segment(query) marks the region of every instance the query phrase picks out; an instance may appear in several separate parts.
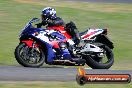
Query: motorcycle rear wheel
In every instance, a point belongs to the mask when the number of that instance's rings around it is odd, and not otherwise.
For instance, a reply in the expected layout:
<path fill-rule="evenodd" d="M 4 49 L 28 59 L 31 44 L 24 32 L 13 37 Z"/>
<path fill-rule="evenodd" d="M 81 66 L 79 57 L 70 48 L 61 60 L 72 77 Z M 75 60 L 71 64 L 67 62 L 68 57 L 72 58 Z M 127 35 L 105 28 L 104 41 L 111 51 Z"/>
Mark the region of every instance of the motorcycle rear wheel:
<path fill-rule="evenodd" d="M 114 56 L 113 52 L 109 47 L 105 45 L 106 46 L 101 47 L 106 53 L 106 57 L 108 60 L 108 61 L 104 63 L 101 63 L 95 59 L 99 58 L 100 60 L 100 57 L 97 57 L 95 58 L 91 56 L 84 56 L 85 60 L 86 60 L 86 64 L 92 68 L 95 69 L 108 69 L 113 65 L 114 61 Z M 103 59 L 103 58 L 102 57 L 102 59 Z"/>
<path fill-rule="evenodd" d="M 21 43 L 16 47 L 15 52 L 15 57 L 18 63 L 23 66 L 26 67 L 38 67 L 42 66 L 45 61 L 45 56 L 43 51 L 41 51 L 43 50 L 38 47 L 39 52 L 36 50 L 30 47 L 30 49 L 25 43 Z M 30 52 L 31 49 L 33 49 L 33 52 Z M 24 49 L 28 49 L 26 50 L 24 52 Z M 38 54 L 38 58 L 37 56 Z"/>

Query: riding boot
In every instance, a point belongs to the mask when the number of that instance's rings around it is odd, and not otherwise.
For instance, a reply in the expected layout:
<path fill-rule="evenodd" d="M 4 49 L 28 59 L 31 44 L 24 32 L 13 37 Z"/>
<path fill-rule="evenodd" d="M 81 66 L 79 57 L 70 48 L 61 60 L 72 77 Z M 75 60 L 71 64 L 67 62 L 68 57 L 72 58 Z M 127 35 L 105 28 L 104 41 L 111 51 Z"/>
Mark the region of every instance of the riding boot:
<path fill-rule="evenodd" d="M 78 34 L 80 33 L 76 33 L 75 39 L 74 42 L 75 40 L 75 45 L 77 45 L 77 47 L 83 47 L 85 44 L 80 35 Z"/>

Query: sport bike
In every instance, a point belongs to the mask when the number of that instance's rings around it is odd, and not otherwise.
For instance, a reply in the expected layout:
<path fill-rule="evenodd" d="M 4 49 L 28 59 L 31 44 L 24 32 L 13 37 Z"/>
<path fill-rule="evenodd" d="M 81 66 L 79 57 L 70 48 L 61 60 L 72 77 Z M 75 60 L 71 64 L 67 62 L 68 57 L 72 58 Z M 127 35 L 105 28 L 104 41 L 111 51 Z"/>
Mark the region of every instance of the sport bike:
<path fill-rule="evenodd" d="M 20 43 L 19 44 L 16 48 L 15 51 L 15 57 L 18 63 L 23 66 L 26 67 L 39 67 L 43 65 L 45 63 L 51 65 L 57 65 L 76 66 L 82 66 L 86 64 L 92 68 L 95 69 L 106 69 L 110 68 L 113 64 L 114 60 L 114 57 L 112 49 L 114 48 L 113 44 L 109 39 L 107 36 L 107 29 L 89 29 L 85 31 L 80 33 L 81 38 L 82 36 L 82 41 L 84 41 L 84 45 L 81 47 L 76 46 L 72 38 L 62 26 L 58 26 L 42 28 L 38 28 L 34 25 L 40 20 L 38 18 L 34 18 L 30 20 L 22 30 L 19 36 Z"/>

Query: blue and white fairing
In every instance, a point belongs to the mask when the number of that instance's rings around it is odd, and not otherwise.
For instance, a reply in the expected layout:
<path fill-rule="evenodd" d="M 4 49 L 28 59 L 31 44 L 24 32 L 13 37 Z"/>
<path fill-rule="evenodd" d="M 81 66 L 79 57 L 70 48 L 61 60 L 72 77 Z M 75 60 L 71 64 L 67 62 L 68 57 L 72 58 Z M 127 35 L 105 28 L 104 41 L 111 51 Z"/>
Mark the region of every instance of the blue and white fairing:
<path fill-rule="evenodd" d="M 53 30 L 50 31 L 42 28 L 37 28 L 33 27 L 32 23 L 33 24 L 35 22 L 39 21 L 39 19 L 37 18 L 33 18 L 33 19 L 29 21 L 23 29 L 20 34 L 20 41 L 22 37 L 29 36 L 36 39 L 40 41 L 45 45 L 46 45 L 47 49 L 47 61 L 48 63 L 52 63 L 53 59 L 56 57 L 55 53 L 53 49 L 53 46 L 49 43 L 51 42 L 49 36 L 49 35 L 54 36 L 56 36 L 59 41 L 61 41 L 66 38 L 61 34 Z M 37 35 L 35 34 L 38 33 Z"/>

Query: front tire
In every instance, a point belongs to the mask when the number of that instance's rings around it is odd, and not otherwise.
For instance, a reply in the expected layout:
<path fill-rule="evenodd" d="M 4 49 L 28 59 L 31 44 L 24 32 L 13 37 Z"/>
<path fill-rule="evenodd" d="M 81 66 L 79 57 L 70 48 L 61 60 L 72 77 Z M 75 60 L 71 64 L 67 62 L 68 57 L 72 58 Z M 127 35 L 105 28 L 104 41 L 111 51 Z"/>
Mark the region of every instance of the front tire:
<path fill-rule="evenodd" d="M 112 51 L 108 46 L 104 46 L 102 47 L 105 52 L 106 52 L 106 56 L 108 60 L 106 63 L 101 63 L 98 61 L 96 60 L 101 58 L 98 57 L 94 58 L 95 57 L 89 56 L 84 56 L 84 57 L 86 60 L 86 64 L 92 68 L 95 69 L 108 69 L 113 65 L 114 61 L 114 56 Z M 102 57 L 102 59 L 103 59 L 103 58 Z"/>
<path fill-rule="evenodd" d="M 28 47 L 25 43 L 21 43 L 16 47 L 15 52 L 15 57 L 18 63 L 23 66 L 26 67 L 38 67 L 42 66 L 45 60 L 45 56 L 43 51 L 41 51 L 43 50 L 38 47 L 38 51 L 31 47 Z M 33 52 L 31 52 L 32 49 Z M 25 48 L 25 52 L 24 50 Z"/>

